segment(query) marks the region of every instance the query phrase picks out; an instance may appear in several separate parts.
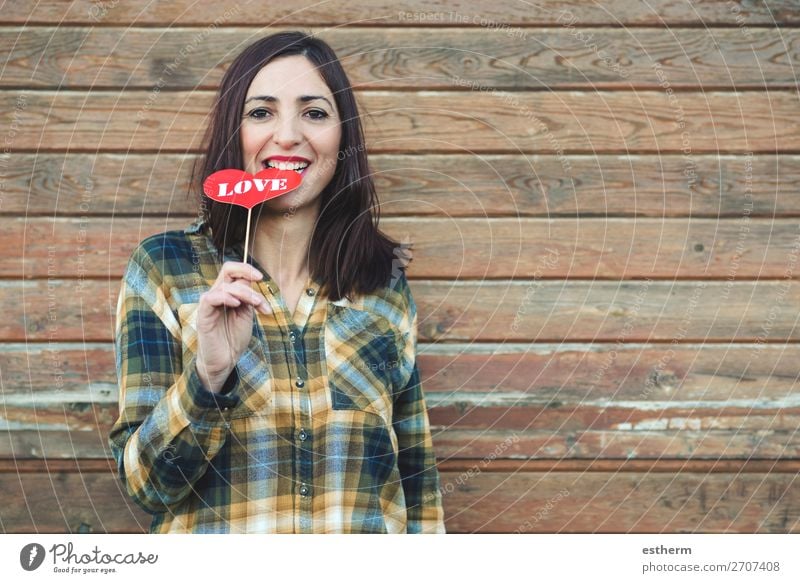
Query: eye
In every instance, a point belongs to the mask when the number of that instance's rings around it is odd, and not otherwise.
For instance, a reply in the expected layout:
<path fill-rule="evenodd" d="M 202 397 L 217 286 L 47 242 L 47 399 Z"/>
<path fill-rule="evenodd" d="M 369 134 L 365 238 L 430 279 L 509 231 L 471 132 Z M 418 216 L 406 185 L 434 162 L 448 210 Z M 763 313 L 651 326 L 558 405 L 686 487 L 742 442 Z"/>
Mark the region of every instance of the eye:
<path fill-rule="evenodd" d="M 328 113 L 323 110 L 318 109 L 314 109 L 307 112 L 311 117 L 312 119 L 319 120 L 323 119 L 328 117 Z"/>
<path fill-rule="evenodd" d="M 255 119 L 265 119 L 266 115 L 270 113 L 267 109 L 263 108 L 256 108 L 248 113 L 248 117 Z"/>

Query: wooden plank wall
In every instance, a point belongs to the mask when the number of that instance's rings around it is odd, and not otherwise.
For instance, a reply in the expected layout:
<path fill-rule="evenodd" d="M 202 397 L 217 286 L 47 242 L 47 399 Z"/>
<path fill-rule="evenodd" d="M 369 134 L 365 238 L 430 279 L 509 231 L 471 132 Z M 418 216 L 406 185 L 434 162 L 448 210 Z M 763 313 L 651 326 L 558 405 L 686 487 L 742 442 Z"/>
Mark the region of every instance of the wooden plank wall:
<path fill-rule="evenodd" d="M 0 438 L 0 526 L 6 532 L 140 532 L 150 520 L 124 497 L 115 478 L 105 437 L 118 411 L 111 332 L 120 277 L 131 248 L 146 235 L 183 225 L 197 213 L 185 200 L 186 179 L 216 86 L 233 55 L 264 33 L 298 28 L 318 33 L 337 50 L 358 90 L 388 233 L 415 241 L 412 287 L 420 310 L 420 359 L 434 430 L 449 532 L 800 532 L 799 340 L 800 140 L 797 84 L 800 7 L 798 0 L 677 0 L 581 2 L 565 0 L 462 2 L 456 7 L 441 1 L 293 2 L 290 9 L 263 2 L 192 0 L 157 2 L 43 0 L 5 3 L 0 14 L 0 43 L 6 56 L 0 79 L 3 143 L 0 200 L 0 297 L 6 313 L 0 323 L 0 387 L 4 401 Z"/>

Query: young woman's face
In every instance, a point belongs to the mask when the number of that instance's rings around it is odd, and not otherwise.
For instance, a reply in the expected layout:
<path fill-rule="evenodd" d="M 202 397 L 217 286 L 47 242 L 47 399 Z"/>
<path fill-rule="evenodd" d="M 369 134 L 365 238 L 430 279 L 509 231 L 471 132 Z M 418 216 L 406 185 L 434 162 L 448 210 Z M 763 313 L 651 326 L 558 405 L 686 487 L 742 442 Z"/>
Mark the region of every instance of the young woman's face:
<path fill-rule="evenodd" d="M 261 69 L 251 83 L 245 99 L 240 130 L 244 169 L 252 175 L 270 166 L 282 166 L 287 169 L 308 164 L 306 168 L 297 170 L 303 175 L 301 186 L 289 193 L 265 202 L 266 208 L 275 212 L 289 212 L 315 204 L 321 192 L 334 176 L 341 137 L 341 122 L 334 98 L 326 84 L 309 60 L 305 56 L 295 55 L 275 59 Z M 279 161 L 286 158 L 297 159 L 297 161 Z"/>

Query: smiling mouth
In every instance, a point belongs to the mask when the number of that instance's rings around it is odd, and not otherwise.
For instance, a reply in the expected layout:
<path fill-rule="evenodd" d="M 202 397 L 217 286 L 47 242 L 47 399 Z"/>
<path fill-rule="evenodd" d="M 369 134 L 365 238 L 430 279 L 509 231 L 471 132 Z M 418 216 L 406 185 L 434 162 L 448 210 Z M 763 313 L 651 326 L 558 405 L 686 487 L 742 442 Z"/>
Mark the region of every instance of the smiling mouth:
<path fill-rule="evenodd" d="M 292 170 L 303 176 L 312 163 L 300 162 L 280 162 L 265 160 L 262 164 L 263 168 L 267 169 L 270 168 L 274 168 L 282 170 Z"/>

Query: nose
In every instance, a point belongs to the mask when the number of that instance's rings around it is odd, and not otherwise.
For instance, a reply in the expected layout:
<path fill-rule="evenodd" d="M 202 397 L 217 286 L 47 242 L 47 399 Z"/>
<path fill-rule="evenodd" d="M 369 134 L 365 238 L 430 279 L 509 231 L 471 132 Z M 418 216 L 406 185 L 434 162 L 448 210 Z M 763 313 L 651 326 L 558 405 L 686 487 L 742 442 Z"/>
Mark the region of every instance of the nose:
<path fill-rule="evenodd" d="M 283 116 L 278 119 L 274 128 L 273 141 L 284 149 L 288 150 L 300 142 L 301 138 L 301 131 L 297 120 L 292 116 Z"/>

